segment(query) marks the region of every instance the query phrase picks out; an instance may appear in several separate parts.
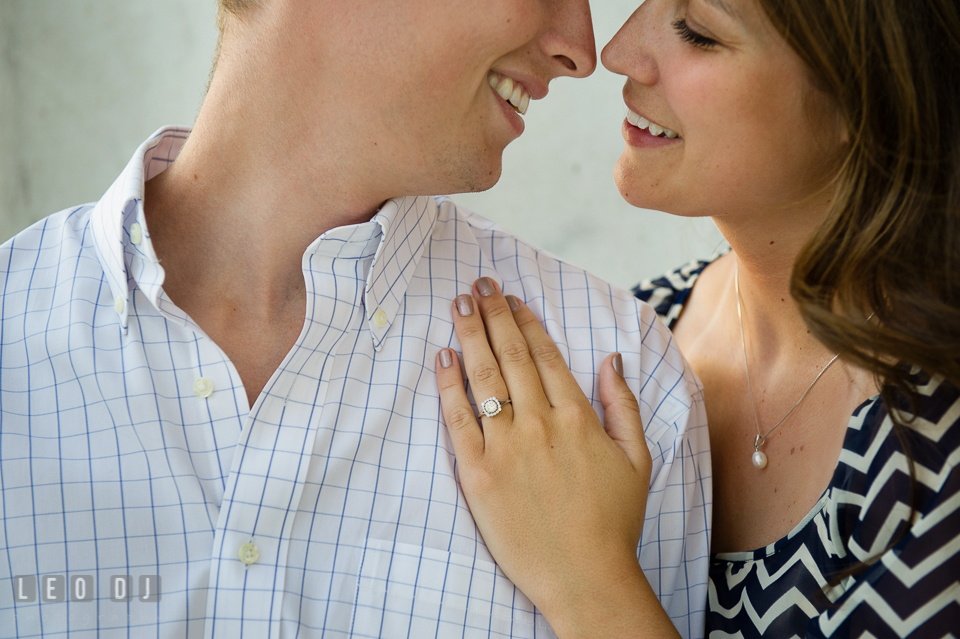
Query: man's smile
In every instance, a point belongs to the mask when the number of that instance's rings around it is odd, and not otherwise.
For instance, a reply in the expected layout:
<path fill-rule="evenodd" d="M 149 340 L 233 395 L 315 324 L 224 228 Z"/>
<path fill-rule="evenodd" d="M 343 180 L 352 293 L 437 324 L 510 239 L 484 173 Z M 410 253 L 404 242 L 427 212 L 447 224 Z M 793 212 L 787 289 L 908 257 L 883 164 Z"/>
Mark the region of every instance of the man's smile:
<path fill-rule="evenodd" d="M 518 81 L 490 70 L 488 74 L 488 81 L 501 98 L 508 102 L 519 115 L 524 115 L 528 108 L 531 97 L 525 86 Z"/>

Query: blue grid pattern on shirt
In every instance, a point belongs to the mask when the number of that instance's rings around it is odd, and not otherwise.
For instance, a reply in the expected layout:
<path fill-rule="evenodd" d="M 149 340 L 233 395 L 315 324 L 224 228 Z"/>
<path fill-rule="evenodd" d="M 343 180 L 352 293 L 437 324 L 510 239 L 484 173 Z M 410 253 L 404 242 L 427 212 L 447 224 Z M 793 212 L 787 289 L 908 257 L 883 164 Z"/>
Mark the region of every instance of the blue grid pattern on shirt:
<path fill-rule="evenodd" d="M 702 637 L 707 575 L 710 490 L 708 449 L 700 389 L 653 312 L 623 292 L 530 246 L 443 198 L 405 198 L 388 202 L 370 223 L 333 230 L 308 248 L 304 273 L 309 293 L 305 330 L 251 411 L 237 373 L 222 352 L 162 291 L 162 276 L 142 212 L 143 182 L 174 160 L 188 131 L 168 128 L 147 141 L 101 202 L 54 215 L 0 247 L 0 516 L 0 636 L 98 636 L 553 637 L 540 614 L 497 568 L 483 544 L 456 481 L 455 457 L 442 424 L 433 367 L 438 348 L 457 345 L 449 315 L 450 301 L 481 276 L 490 276 L 538 312 L 598 411 L 597 367 L 608 352 L 622 351 L 628 380 L 639 396 L 655 465 L 639 559 L 683 636 Z M 98 578 L 94 603 L 14 603 L 13 575 L 92 574 Z M 111 603 L 106 589 L 111 574 L 162 575 L 163 597 L 159 603 Z M 239 561 L 236 549 L 252 539 L 261 559 L 248 567 Z M 203 376 L 216 390 L 205 400 L 194 393 L 193 383 Z M 140 224 L 144 239 L 134 246 L 129 228 Z"/>

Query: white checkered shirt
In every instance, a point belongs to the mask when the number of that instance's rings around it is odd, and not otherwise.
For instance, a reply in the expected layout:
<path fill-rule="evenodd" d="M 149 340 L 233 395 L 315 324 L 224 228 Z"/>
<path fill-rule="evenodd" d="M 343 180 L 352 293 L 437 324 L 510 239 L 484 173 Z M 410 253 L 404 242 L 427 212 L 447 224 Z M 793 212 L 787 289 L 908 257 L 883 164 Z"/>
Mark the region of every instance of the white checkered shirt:
<path fill-rule="evenodd" d="M 706 604 L 711 483 L 705 414 L 698 384 L 653 311 L 628 294 L 524 243 L 445 198 L 411 197 L 388 201 L 369 223 L 332 229 L 312 243 L 302 258 L 307 298 L 304 330 L 251 409 L 236 370 L 217 345 L 163 293 L 163 277 L 142 215 L 144 181 L 165 169 L 178 154 L 190 130 L 167 127 L 145 142 L 100 202 L 64 211 L 31 226 L 0 248 L 0 636 L 5 637 L 387 637 L 555 637 L 541 615 L 492 562 L 459 489 L 452 446 L 442 422 L 434 366 L 438 349 L 456 344 L 449 303 L 487 275 L 538 313 L 598 411 L 598 365 L 609 352 L 623 352 L 626 377 L 638 396 L 653 458 L 653 478 L 639 558 L 654 589 L 683 635 L 702 637 Z M 132 576 L 128 598 L 116 597 L 111 576 Z M 145 592 L 140 579 L 159 575 L 160 600 Z M 80 598 L 78 579 L 91 588 Z"/>

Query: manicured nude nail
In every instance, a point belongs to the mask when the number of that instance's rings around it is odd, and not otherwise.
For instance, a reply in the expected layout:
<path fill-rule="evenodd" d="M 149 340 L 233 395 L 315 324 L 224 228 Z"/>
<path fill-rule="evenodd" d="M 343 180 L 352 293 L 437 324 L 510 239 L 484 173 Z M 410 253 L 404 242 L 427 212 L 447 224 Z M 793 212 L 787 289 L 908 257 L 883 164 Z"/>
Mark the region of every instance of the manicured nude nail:
<path fill-rule="evenodd" d="M 622 356 L 620 353 L 616 353 L 613 359 L 613 366 L 618 375 L 622 378 L 624 377 L 623 369 Z"/>
<path fill-rule="evenodd" d="M 449 349 L 441 349 L 440 354 L 440 361 L 443 368 L 451 368 L 453 361 L 451 353 Z"/>
<path fill-rule="evenodd" d="M 478 291 L 482 297 L 488 297 L 496 292 L 496 288 L 493 282 L 490 278 L 484 277 L 477 280 L 476 285 Z"/>
<path fill-rule="evenodd" d="M 474 312 L 473 298 L 469 295 L 462 295 L 457 297 L 456 302 L 456 306 L 459 313 L 462 317 L 471 316 Z"/>
<path fill-rule="evenodd" d="M 511 311 L 515 312 L 520 309 L 519 299 L 512 295 L 506 296 L 506 298 Z"/>

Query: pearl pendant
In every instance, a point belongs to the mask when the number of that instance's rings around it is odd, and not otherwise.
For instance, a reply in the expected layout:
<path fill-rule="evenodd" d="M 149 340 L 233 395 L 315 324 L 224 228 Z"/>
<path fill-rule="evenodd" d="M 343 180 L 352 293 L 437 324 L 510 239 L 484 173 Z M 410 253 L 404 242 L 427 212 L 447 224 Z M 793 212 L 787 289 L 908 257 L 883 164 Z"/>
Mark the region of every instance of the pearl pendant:
<path fill-rule="evenodd" d="M 766 467 L 768 462 L 766 454 L 758 450 L 753 453 L 752 458 L 752 462 L 754 466 L 758 469 L 762 469 Z"/>

